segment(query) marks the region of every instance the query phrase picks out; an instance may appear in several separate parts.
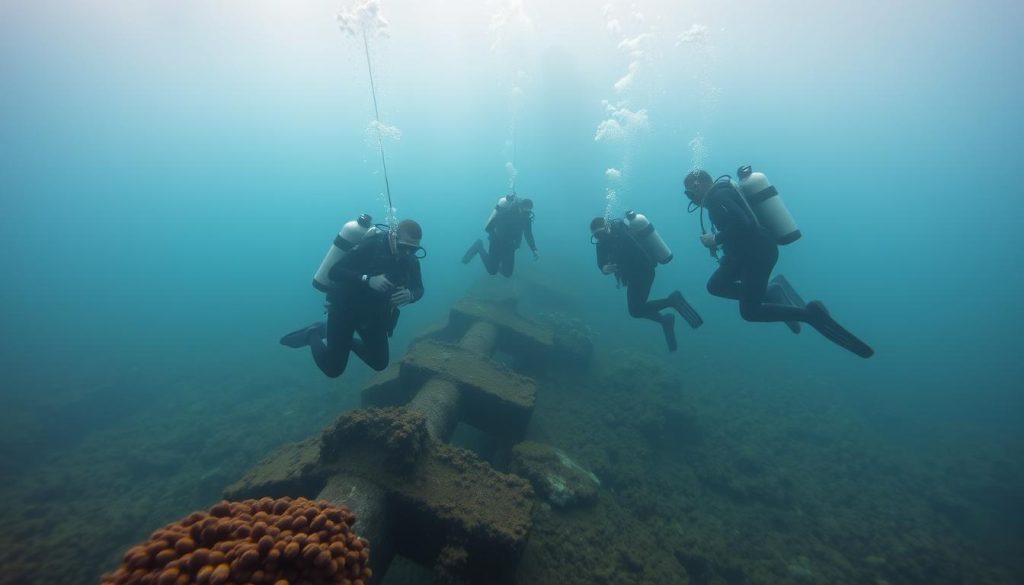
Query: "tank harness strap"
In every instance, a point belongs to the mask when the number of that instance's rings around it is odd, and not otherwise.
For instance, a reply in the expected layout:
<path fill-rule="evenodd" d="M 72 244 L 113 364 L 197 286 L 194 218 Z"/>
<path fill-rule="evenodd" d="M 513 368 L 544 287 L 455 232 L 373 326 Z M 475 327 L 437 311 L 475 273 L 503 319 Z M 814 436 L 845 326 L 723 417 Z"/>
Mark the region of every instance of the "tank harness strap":
<path fill-rule="evenodd" d="M 749 197 L 748 202 L 750 204 L 758 204 L 779 194 L 775 186 L 769 186 L 769 187 Z"/>
<path fill-rule="evenodd" d="M 758 227 L 762 227 L 760 222 L 757 216 L 754 212 L 750 204 L 737 185 L 733 183 L 729 175 L 724 175 L 716 180 L 715 186 L 722 185 L 720 188 L 725 188 L 726 186 L 732 189 L 740 199 L 753 221 Z M 727 179 L 727 182 L 722 182 L 723 178 Z"/>
<path fill-rule="evenodd" d="M 621 220 L 613 220 L 619 223 L 627 235 L 642 252 L 648 260 L 655 264 L 658 264 L 657 259 L 653 257 L 643 244 L 637 239 L 636 235 L 634 235 L 632 230 Z M 648 226 L 649 230 L 645 228 L 643 236 L 653 231 L 653 223 Z"/>
<path fill-rule="evenodd" d="M 343 251 L 347 252 L 354 248 L 356 244 L 342 238 L 340 232 L 336 237 L 334 241 L 334 246 L 342 250 Z"/>

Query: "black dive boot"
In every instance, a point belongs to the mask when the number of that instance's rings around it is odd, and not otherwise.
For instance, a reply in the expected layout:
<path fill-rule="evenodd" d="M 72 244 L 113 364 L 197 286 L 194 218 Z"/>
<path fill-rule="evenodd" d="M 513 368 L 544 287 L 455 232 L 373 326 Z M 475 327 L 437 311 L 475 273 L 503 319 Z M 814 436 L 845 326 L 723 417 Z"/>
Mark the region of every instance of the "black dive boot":
<path fill-rule="evenodd" d="M 280 344 L 293 348 L 301 348 L 309 345 L 309 340 L 311 335 L 316 335 L 321 339 L 326 336 L 326 322 L 317 322 L 310 325 L 287 334 L 280 339 Z"/>

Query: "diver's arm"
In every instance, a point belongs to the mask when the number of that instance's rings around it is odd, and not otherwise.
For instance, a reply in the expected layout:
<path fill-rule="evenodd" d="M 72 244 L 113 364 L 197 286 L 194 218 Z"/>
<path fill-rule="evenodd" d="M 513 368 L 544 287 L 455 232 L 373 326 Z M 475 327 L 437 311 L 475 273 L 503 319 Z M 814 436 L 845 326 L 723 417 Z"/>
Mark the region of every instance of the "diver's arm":
<path fill-rule="evenodd" d="M 536 245 L 532 229 L 533 218 L 528 214 L 524 219 L 525 223 L 524 230 L 524 236 L 532 252 L 536 253 Z"/>
<path fill-rule="evenodd" d="M 725 197 L 718 197 L 708 208 L 710 218 L 718 230 L 715 239 L 716 245 L 723 245 L 736 238 L 742 233 L 748 231 L 752 226 L 752 221 L 740 206 L 734 201 Z"/>
<path fill-rule="evenodd" d="M 605 247 L 602 242 L 598 242 L 595 247 L 596 249 L 596 254 L 597 266 L 602 273 L 604 272 L 604 267 L 608 262 L 608 253 Z"/>

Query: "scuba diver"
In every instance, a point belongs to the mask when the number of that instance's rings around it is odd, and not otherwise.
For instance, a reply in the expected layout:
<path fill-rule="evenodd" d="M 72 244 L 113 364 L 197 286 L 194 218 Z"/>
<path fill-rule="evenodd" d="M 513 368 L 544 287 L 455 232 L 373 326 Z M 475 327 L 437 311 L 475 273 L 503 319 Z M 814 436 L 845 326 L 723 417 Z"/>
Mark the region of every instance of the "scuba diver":
<path fill-rule="evenodd" d="M 408 219 L 400 221 L 394 230 L 373 228 L 369 216 L 364 215 L 344 226 L 330 249 L 314 279 L 314 286 L 327 294 L 327 321 L 313 324 L 281 337 L 280 344 L 293 348 L 310 347 L 314 361 L 325 375 L 332 378 L 340 376 L 346 368 L 350 352 L 354 352 L 362 361 L 375 370 L 383 370 L 389 363 L 389 339 L 397 323 L 400 307 L 418 301 L 424 293 L 420 268 L 422 230 L 417 222 Z"/>
<path fill-rule="evenodd" d="M 719 260 L 719 266 L 707 282 L 707 289 L 711 295 L 738 300 L 741 318 L 754 322 L 784 322 L 795 334 L 800 332 L 800 323 L 807 323 L 832 342 L 863 358 L 872 357 L 874 350 L 836 322 L 821 301 L 804 302 L 784 277 L 779 275 L 769 283 L 769 278 L 778 260 L 778 247 L 799 239 L 800 233 L 777 193 L 762 173 L 753 173 L 748 165 L 739 169 L 740 185 L 735 184 L 727 175 L 715 180 L 704 170 L 693 170 L 684 178 L 685 194 L 691 200 L 690 211 L 702 208 L 701 222 L 702 228 L 701 242 L 716 259 L 720 247 L 724 254 Z M 707 210 L 714 230 L 710 233 L 703 230 L 703 209 Z"/>
<path fill-rule="evenodd" d="M 626 221 L 618 219 L 610 221 L 603 217 L 595 217 L 589 226 L 596 245 L 597 265 L 603 274 L 615 274 L 617 283 L 627 287 L 627 304 L 631 317 L 651 320 L 661 324 L 669 352 L 677 351 L 677 343 L 674 326 L 676 318 L 670 313 L 661 314 L 662 309 L 674 308 L 692 328 L 699 328 L 703 323 L 702 318 L 686 301 L 680 291 L 676 290 L 664 299 L 649 300 L 657 264 L 670 262 L 672 255 L 664 242 L 643 215 L 631 211 L 626 214 Z"/>
<path fill-rule="evenodd" d="M 532 230 L 532 225 L 534 217 L 532 200 L 528 198 L 518 199 L 514 193 L 499 199 L 485 226 L 485 230 L 489 236 L 489 249 L 485 251 L 482 240 L 477 239 L 464 255 L 462 259 L 463 264 L 469 264 L 478 253 L 488 273 L 493 276 L 500 271 L 503 276 L 511 277 L 514 268 L 515 254 L 520 246 L 524 235 L 535 261 L 539 258 Z"/>

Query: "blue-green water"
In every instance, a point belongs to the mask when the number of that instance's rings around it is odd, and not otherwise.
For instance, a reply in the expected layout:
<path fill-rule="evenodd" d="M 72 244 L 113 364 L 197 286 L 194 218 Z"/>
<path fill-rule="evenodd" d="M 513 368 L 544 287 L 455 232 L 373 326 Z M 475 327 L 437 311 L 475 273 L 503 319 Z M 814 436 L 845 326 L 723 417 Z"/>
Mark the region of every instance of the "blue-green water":
<path fill-rule="evenodd" d="M 392 347 L 397 355 L 418 331 L 439 320 L 482 271 L 457 262 L 509 182 L 509 162 L 517 169 L 516 190 L 535 200 L 539 269 L 578 293 L 598 350 L 635 349 L 711 384 L 726 362 L 730 380 L 814 379 L 827 397 L 886 444 L 972 492 L 955 494 L 977 518 L 959 521 L 962 537 L 995 565 L 1020 576 L 1022 550 L 1021 323 L 1019 155 L 1022 149 L 1019 6 L 1010 2 L 797 3 L 679 5 L 674 2 L 475 3 L 394 1 L 382 5 L 389 35 L 370 38 L 382 122 L 400 129 L 400 139 L 385 138 L 392 194 L 399 218 L 416 218 L 423 226 L 425 299 L 406 311 Z M 340 224 L 364 211 L 383 219 L 385 208 L 363 43 L 338 31 L 335 2 L 12 2 L 0 3 L 0 363 L 3 367 L 0 412 L 7 523 L 19 526 L 0 540 L 7 551 L 32 541 L 60 543 L 64 562 L 86 565 L 85 583 L 111 564 L 53 517 L 105 525 L 126 496 L 143 510 L 105 538 L 121 547 L 164 522 L 215 501 L 220 489 L 280 442 L 306 437 L 356 400 L 370 369 L 355 363 L 339 381 L 321 377 L 306 354 L 277 346 L 278 336 L 319 316 L 322 299 L 308 283 Z M 779 266 L 806 298 L 824 298 L 837 318 L 876 347 L 869 362 L 851 357 L 810 331 L 794 338 L 782 326 L 743 323 L 734 303 L 707 296 L 703 285 L 715 266 L 698 243 L 697 216 L 687 214 L 681 182 L 696 160 L 717 176 L 748 162 L 769 175 L 800 223 L 805 238 L 781 251 Z M 615 214 L 636 207 L 651 217 L 676 255 L 655 281 L 655 295 L 679 287 L 707 321 L 699 331 L 680 331 L 680 352 L 667 355 L 654 325 L 628 319 L 623 292 L 596 271 L 587 225 L 606 210 L 608 187 L 616 190 Z M 608 107 L 644 115 L 621 139 L 594 140 L 601 122 L 614 117 Z M 33 582 L 44 569 L 28 562 L 9 583 Z"/>

